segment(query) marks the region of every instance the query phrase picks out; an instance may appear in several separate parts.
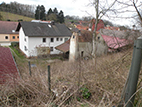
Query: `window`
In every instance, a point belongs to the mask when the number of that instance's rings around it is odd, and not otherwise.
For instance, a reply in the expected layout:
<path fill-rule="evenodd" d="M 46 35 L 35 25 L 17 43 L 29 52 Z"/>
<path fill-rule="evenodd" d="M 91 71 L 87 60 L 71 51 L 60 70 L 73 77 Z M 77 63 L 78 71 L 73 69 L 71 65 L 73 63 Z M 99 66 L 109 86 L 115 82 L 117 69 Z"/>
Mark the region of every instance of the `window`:
<path fill-rule="evenodd" d="M 53 47 L 50 47 L 50 51 L 53 51 Z"/>
<path fill-rule="evenodd" d="M 46 42 L 46 38 L 43 38 L 43 42 Z"/>
<path fill-rule="evenodd" d="M 101 37 L 98 37 L 98 41 L 100 38 Z"/>
<path fill-rule="evenodd" d="M 51 42 L 54 42 L 54 38 L 51 38 Z"/>
<path fill-rule="evenodd" d="M 19 39 L 19 36 L 17 36 L 17 39 Z"/>
<path fill-rule="evenodd" d="M 75 38 L 74 34 L 73 36 L 73 40 Z"/>
<path fill-rule="evenodd" d="M 65 41 L 69 40 L 67 39 L 69 38 L 65 38 Z"/>
<path fill-rule="evenodd" d="M 13 36 L 13 39 L 15 39 L 15 36 Z"/>
<path fill-rule="evenodd" d="M 62 38 L 60 38 L 60 41 L 62 41 Z"/>
<path fill-rule="evenodd" d="M 23 39 L 26 41 L 26 38 Z"/>
<path fill-rule="evenodd" d="M 59 38 L 56 38 L 56 41 L 59 41 Z"/>
<path fill-rule="evenodd" d="M 43 49 L 42 52 L 45 53 L 46 51 L 46 49 Z"/>
<path fill-rule="evenodd" d="M 84 51 L 81 51 L 81 57 L 83 57 Z"/>
<path fill-rule="evenodd" d="M 24 46 L 25 51 L 27 51 L 28 50 L 26 46 Z"/>
<path fill-rule="evenodd" d="M 8 39 L 8 36 L 5 36 L 5 39 Z"/>

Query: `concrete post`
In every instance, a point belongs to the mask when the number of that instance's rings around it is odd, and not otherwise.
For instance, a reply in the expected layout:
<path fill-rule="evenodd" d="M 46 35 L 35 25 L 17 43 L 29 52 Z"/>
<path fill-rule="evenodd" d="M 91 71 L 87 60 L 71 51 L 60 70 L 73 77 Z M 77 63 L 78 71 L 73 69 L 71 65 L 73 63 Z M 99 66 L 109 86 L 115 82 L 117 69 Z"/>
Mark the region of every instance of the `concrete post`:
<path fill-rule="evenodd" d="M 128 82 L 126 89 L 125 96 L 125 104 L 127 104 L 126 107 L 133 107 L 135 95 L 133 94 L 136 92 L 138 79 L 139 78 L 139 74 L 141 65 L 142 53 L 142 38 L 138 38 L 135 42 L 134 45 L 133 56 L 131 66 L 129 73 Z"/>

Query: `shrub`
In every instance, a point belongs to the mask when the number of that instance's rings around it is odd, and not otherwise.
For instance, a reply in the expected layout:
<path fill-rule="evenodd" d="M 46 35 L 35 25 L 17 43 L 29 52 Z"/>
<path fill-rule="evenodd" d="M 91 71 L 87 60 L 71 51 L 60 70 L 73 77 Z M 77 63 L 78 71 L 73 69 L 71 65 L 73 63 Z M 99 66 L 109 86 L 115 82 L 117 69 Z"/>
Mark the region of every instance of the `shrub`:
<path fill-rule="evenodd" d="M 83 99 L 89 99 L 91 96 L 91 94 L 88 88 L 86 87 L 82 87 L 81 90 L 81 95 Z"/>

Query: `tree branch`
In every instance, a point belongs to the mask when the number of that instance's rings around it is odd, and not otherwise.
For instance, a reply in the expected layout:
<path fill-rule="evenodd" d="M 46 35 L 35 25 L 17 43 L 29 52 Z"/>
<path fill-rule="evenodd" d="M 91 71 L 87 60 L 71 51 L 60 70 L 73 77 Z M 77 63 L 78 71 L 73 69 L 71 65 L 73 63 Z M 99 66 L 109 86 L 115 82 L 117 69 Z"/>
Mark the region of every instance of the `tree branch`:
<path fill-rule="evenodd" d="M 140 20 L 142 24 L 142 17 L 135 4 L 134 0 L 133 1 L 133 6 L 134 6 L 137 13 L 140 19 Z"/>

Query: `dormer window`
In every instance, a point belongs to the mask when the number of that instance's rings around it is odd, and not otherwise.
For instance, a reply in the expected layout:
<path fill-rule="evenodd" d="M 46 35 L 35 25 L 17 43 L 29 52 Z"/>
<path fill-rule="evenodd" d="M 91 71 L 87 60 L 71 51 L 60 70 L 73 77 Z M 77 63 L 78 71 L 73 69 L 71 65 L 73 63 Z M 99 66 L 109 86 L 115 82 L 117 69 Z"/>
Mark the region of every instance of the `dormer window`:
<path fill-rule="evenodd" d="M 13 34 L 15 31 L 16 30 L 12 30 Z"/>
<path fill-rule="evenodd" d="M 48 25 L 51 29 L 51 25 L 49 24 Z"/>

